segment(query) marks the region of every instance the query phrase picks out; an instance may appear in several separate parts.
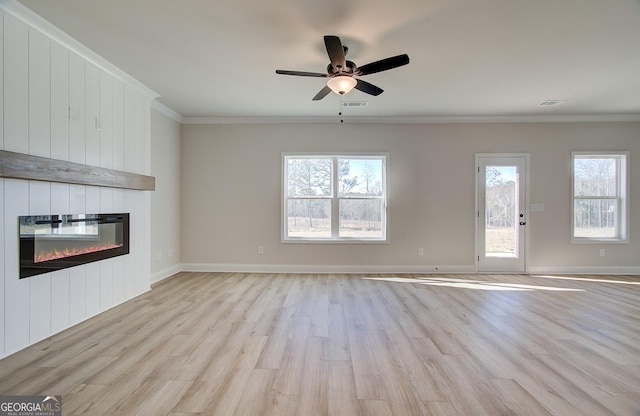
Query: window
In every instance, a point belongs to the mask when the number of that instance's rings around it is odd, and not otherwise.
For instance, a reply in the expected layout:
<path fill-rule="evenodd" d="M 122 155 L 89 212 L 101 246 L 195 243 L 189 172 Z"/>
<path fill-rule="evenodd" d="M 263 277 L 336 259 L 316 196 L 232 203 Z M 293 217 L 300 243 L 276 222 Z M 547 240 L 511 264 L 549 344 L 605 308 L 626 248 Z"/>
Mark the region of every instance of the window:
<path fill-rule="evenodd" d="M 283 155 L 283 195 L 283 241 L 386 241 L 386 155 Z"/>
<path fill-rule="evenodd" d="M 572 241 L 577 242 L 626 242 L 628 234 L 627 226 L 628 222 L 628 153 L 589 153 L 573 152 L 573 213 Z"/>

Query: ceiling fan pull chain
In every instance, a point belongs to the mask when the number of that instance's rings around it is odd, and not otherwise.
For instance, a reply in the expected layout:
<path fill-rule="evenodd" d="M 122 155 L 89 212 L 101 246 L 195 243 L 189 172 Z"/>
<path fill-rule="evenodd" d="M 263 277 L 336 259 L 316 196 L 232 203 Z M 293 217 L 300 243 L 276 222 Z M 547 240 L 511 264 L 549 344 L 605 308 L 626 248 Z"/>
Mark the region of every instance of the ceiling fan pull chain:
<path fill-rule="evenodd" d="M 339 95 L 339 99 L 338 104 L 339 108 L 338 109 L 338 114 L 340 117 L 340 123 L 342 123 L 344 122 L 343 117 L 343 96 L 341 95 Z"/>

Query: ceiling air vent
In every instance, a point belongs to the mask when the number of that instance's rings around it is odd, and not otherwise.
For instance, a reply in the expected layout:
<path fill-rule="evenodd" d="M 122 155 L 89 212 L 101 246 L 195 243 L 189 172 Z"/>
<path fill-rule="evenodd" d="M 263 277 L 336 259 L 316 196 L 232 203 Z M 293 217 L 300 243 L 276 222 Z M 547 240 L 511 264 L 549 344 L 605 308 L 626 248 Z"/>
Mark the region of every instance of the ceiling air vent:
<path fill-rule="evenodd" d="M 342 103 L 343 107 L 353 108 L 356 107 L 367 107 L 368 103 L 369 102 L 363 101 L 346 101 Z"/>
<path fill-rule="evenodd" d="M 547 100 L 539 104 L 539 106 L 555 106 L 566 102 L 566 100 Z"/>

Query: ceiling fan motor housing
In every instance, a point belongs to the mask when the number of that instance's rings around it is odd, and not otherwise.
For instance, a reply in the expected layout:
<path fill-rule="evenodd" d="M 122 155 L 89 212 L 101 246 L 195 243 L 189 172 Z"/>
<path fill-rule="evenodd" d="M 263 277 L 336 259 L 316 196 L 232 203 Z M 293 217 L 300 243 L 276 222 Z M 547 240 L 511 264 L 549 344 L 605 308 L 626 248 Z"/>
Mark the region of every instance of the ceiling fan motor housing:
<path fill-rule="evenodd" d="M 343 74 L 349 75 L 350 74 L 354 74 L 356 70 L 357 67 L 355 63 L 351 61 L 347 60 L 346 61 L 346 68 L 334 68 L 334 66 L 330 63 L 328 64 L 327 69 L 327 73 L 332 76 Z"/>

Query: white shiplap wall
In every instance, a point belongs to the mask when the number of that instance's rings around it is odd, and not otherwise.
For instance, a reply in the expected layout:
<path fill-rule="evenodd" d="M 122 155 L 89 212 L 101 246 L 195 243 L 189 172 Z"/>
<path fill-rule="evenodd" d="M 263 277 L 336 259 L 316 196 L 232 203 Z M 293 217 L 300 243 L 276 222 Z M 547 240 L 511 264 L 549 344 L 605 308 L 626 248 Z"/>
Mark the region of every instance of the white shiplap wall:
<path fill-rule="evenodd" d="M 149 290 L 150 197 L 149 192 L 0 178 L 0 291 L 0 358 L 8 355 Z M 93 58 L 91 62 L 16 16 L 0 11 L 0 123 L 0 149 L 143 174 L 150 173 L 150 98 L 148 93 L 115 76 L 108 62 L 103 70 Z M 131 216 L 131 251 L 129 255 L 24 279 L 18 279 L 18 215 L 33 215 L 96 212 L 129 212 Z"/>
<path fill-rule="evenodd" d="M 4 180 L 0 177 L 0 215 L 0 243 L 0 264 L 3 265 L 0 269 L 0 301 L 2 304 L 0 308 L 0 357 L 5 356 L 5 327 L 4 323 L 5 319 L 5 275 L 4 271 L 5 259 L 5 246 L 4 242 L 5 238 L 4 215 L 4 190 L 5 192 Z M 0 83 L 0 149 L 4 149 L 4 16 L 0 13 L 0 79 L 3 79 Z"/>

